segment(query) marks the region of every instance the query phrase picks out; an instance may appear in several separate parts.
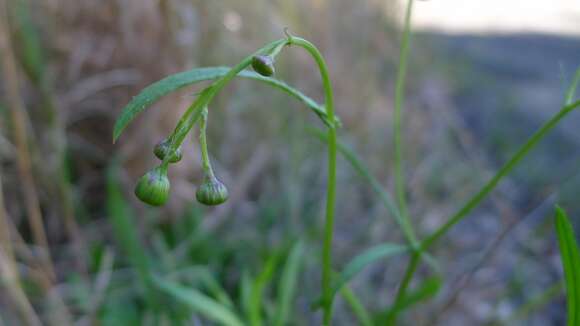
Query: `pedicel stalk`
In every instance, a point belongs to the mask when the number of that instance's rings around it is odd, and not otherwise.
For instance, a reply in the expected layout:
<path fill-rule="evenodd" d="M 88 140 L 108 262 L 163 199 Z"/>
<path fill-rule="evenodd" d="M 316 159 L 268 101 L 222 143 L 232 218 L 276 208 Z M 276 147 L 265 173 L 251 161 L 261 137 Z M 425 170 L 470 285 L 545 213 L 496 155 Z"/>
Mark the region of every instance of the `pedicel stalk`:
<path fill-rule="evenodd" d="M 327 141 L 328 151 L 327 166 L 328 172 L 326 206 L 322 259 L 322 291 L 323 325 L 331 325 L 333 295 L 331 282 L 332 270 L 332 244 L 333 236 L 336 180 L 337 130 L 340 124 L 334 112 L 333 93 L 330 77 L 325 61 L 319 50 L 310 42 L 302 38 L 290 35 L 285 29 L 286 37 L 266 45 L 230 69 L 222 67 L 212 68 L 201 68 L 186 76 L 181 74 L 173 75 L 145 89 L 127 105 L 116 123 L 113 134 L 114 141 L 118 138 L 127 125 L 141 112 L 160 97 L 178 89 L 192 84 L 198 81 L 216 79 L 210 85 L 202 90 L 180 119 L 171 135 L 157 145 L 154 150 L 155 155 L 162 161 L 160 165 L 146 174 L 139 180 L 135 192 L 138 198 L 151 205 L 158 206 L 165 204 L 169 197 L 170 185 L 166 175 L 170 163 L 177 163 L 181 158 L 181 144 L 198 121 L 200 128 L 200 142 L 204 175 L 203 182 L 196 192 L 197 201 L 207 205 L 217 205 L 226 201 L 228 196 L 226 187 L 216 177 L 210 163 L 207 147 L 206 130 L 208 108 L 211 101 L 233 78 L 239 75 L 264 82 L 297 98 L 309 107 L 323 122 L 327 127 Z M 275 73 L 274 63 L 277 55 L 285 48 L 292 45 L 301 47 L 312 56 L 318 67 L 322 80 L 324 92 L 324 105 L 320 105 L 298 91 L 278 80 L 269 77 Z M 257 74 L 244 69 L 251 65 Z"/>

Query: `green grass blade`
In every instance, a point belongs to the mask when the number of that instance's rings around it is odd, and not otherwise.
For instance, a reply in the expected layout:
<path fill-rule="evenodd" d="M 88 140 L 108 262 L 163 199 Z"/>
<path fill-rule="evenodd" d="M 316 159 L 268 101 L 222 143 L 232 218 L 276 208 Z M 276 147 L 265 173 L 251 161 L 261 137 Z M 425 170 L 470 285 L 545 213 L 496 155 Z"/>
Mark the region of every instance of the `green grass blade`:
<path fill-rule="evenodd" d="M 252 285 L 250 297 L 249 307 L 249 315 L 250 325 L 257 326 L 262 325 L 262 311 L 264 298 L 263 297 L 264 290 L 266 286 L 271 280 L 274 274 L 275 269 L 278 261 L 278 255 L 274 253 L 268 257 L 264 266 L 262 270 L 258 276 L 254 281 Z"/>
<path fill-rule="evenodd" d="M 154 284 L 162 291 L 189 307 L 194 311 L 216 322 L 229 326 L 240 326 L 244 325 L 236 314 L 225 306 L 219 303 L 202 293 L 194 289 L 188 288 L 176 283 L 156 277 L 153 280 Z"/>
<path fill-rule="evenodd" d="M 372 326 L 373 322 L 370 314 L 354 293 L 348 286 L 344 286 L 341 290 L 341 294 L 350 307 L 357 319 L 358 319 L 359 325 L 364 326 Z"/>
<path fill-rule="evenodd" d="M 413 0 L 408 0 L 406 10 L 403 33 L 401 43 L 398 68 L 395 86 L 394 106 L 393 127 L 394 153 L 394 163 L 395 181 L 396 195 L 402 217 L 410 224 L 406 200 L 406 190 L 404 165 L 403 150 L 402 114 L 405 98 L 405 90 L 407 71 L 407 63 L 410 45 L 411 35 L 412 35 L 411 26 L 413 7 Z"/>
<path fill-rule="evenodd" d="M 562 262 L 564 270 L 567 299 L 568 321 L 568 326 L 576 326 L 580 325 L 580 255 L 578 246 L 576 242 L 572 226 L 565 211 L 559 207 L 556 207 L 555 225 L 560 249 Z"/>
<path fill-rule="evenodd" d="M 233 301 L 229 296 L 226 290 L 222 287 L 220 283 L 216 280 L 208 269 L 204 268 L 203 272 L 200 276 L 202 281 L 204 285 L 211 294 L 222 304 L 228 307 L 234 307 Z"/>
<path fill-rule="evenodd" d="M 532 297 L 503 322 L 498 322 L 493 325 L 514 325 L 518 323 L 518 321 L 523 320 L 527 318 L 535 311 L 545 306 L 551 302 L 558 297 L 561 296 L 564 288 L 564 283 L 558 282 L 545 290 L 539 294 Z"/>
<path fill-rule="evenodd" d="M 300 242 L 295 244 L 290 252 L 283 271 L 278 290 L 278 295 L 276 311 L 276 317 L 274 325 L 279 326 L 288 325 L 288 316 L 292 307 L 293 299 L 295 294 L 304 252 L 304 244 Z"/>
<path fill-rule="evenodd" d="M 251 314 L 250 310 L 251 302 L 252 286 L 253 280 L 248 270 L 244 269 L 242 272 L 240 280 L 240 305 L 242 310 L 245 315 L 246 319 L 249 320 Z"/>
<path fill-rule="evenodd" d="M 15 4 L 12 8 L 12 15 L 14 27 L 14 39 L 18 41 L 14 44 L 18 54 L 17 57 L 25 72 L 30 79 L 38 86 L 44 78 L 45 72 L 44 52 L 40 39 L 37 26 L 34 24 L 31 16 L 30 5 L 27 1 L 20 0 L 11 2 Z"/>
<path fill-rule="evenodd" d="M 198 68 L 168 76 L 152 84 L 145 88 L 126 105 L 116 122 L 114 127 L 113 140 L 116 141 L 125 128 L 129 125 L 134 118 L 162 97 L 181 88 L 191 85 L 198 82 L 216 79 L 224 76 L 230 71 L 230 67 L 208 67 L 206 68 Z M 326 115 L 325 109 L 314 100 L 283 82 L 272 78 L 262 76 L 251 71 L 243 70 L 237 76 L 261 81 L 283 91 L 299 100 L 316 113 L 320 117 L 324 119 Z"/>
<path fill-rule="evenodd" d="M 209 295 L 216 299 L 220 303 L 233 309 L 234 305 L 233 301 L 227 292 L 220 283 L 214 276 L 211 271 L 207 266 L 189 266 L 171 273 L 171 278 L 185 281 L 198 282 L 207 291 Z"/>
<path fill-rule="evenodd" d="M 567 90 L 565 100 L 565 104 L 567 105 L 571 104 L 574 100 L 576 96 L 576 92 L 579 84 L 580 82 L 580 69 L 577 69 L 577 70 L 570 85 Z"/>
<path fill-rule="evenodd" d="M 118 183 L 118 166 L 114 163 L 108 168 L 107 183 L 107 208 L 108 216 L 112 225 L 115 238 L 121 247 L 132 266 L 136 269 L 139 278 L 139 282 L 146 292 L 146 297 L 154 297 L 147 294 L 149 286 L 148 286 L 150 274 L 150 265 L 147 254 L 143 249 L 144 248 L 140 242 L 137 235 L 135 226 L 132 225 L 133 213 L 127 204 Z"/>

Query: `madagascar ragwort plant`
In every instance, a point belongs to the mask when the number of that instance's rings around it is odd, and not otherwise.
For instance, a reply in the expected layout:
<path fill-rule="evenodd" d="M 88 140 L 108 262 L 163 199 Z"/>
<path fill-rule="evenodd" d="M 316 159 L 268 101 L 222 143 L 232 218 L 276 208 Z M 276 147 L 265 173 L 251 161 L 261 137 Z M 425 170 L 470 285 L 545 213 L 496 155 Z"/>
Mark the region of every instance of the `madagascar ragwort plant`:
<path fill-rule="evenodd" d="M 114 142 L 135 116 L 160 97 L 181 87 L 205 80 L 217 79 L 207 87 L 203 89 L 178 122 L 172 134 L 155 147 L 154 153 L 161 161 L 160 165 L 148 172 L 139 180 L 135 189 L 136 196 L 145 203 L 155 206 L 165 205 L 169 197 L 170 185 L 167 175 L 169 164 L 181 160 L 181 144 L 195 124 L 199 123 L 202 164 L 204 174 L 203 181 L 196 193 L 196 199 L 201 203 L 207 205 L 219 205 L 228 199 L 227 187 L 217 179 L 211 166 L 207 148 L 206 127 L 210 103 L 214 96 L 236 76 L 240 76 L 260 80 L 297 98 L 307 105 L 327 125 L 328 163 L 328 172 L 325 227 L 323 246 L 322 295 L 321 303 L 323 308 L 325 324 L 330 323 L 333 294 L 331 282 L 331 246 L 333 235 L 336 177 L 337 129 L 340 124 L 334 113 L 333 94 L 330 78 L 324 58 L 316 47 L 305 39 L 293 36 L 286 32 L 286 37 L 268 44 L 243 60 L 231 69 L 223 67 L 197 69 L 184 73 L 171 76 L 147 88 L 126 107 L 115 125 L 113 137 Z M 286 47 L 292 45 L 303 48 L 313 57 L 319 69 L 323 84 L 325 100 L 325 104 L 321 105 L 281 81 L 270 78 L 274 73 L 274 64 L 276 56 Z M 255 73 L 243 70 L 251 65 Z"/>
<path fill-rule="evenodd" d="M 396 202 L 355 154 L 337 140 L 337 133 L 340 123 L 334 112 L 333 91 L 325 60 L 317 48 L 307 40 L 287 33 L 285 37 L 266 45 L 231 68 L 225 67 L 199 68 L 169 76 L 147 87 L 126 106 L 114 127 L 113 140 L 116 141 L 128 124 L 140 113 L 161 97 L 183 87 L 202 81 L 213 80 L 211 84 L 202 90 L 180 119 L 172 133 L 155 147 L 154 153 L 161 161 L 160 165 L 154 168 L 138 181 L 135 191 L 136 196 L 146 203 L 156 206 L 163 205 L 169 199 L 170 187 L 167 171 L 171 163 L 177 163 L 182 157 L 181 144 L 194 125 L 199 124 L 200 135 L 199 139 L 202 157 L 203 179 L 196 193 L 197 200 L 204 205 L 219 205 L 228 199 L 228 189 L 215 175 L 210 163 L 207 146 L 206 128 L 211 100 L 236 76 L 260 81 L 284 92 L 300 101 L 321 119 L 326 127 L 326 132 L 314 129 L 313 134 L 326 142 L 328 149 L 327 167 L 328 171 L 324 236 L 322 243 L 322 294 L 312 305 L 316 308 L 321 307 L 323 312 L 323 325 L 331 325 L 333 300 L 338 293 L 342 294 L 362 325 L 395 325 L 399 314 L 416 303 L 435 296 L 441 287 L 442 279 L 437 262 L 428 252 L 451 228 L 462 220 L 484 200 L 487 196 L 560 121 L 580 105 L 580 100 L 575 100 L 575 91 L 580 79 L 580 69 L 576 74 L 561 110 L 536 131 L 498 172 L 454 214 L 431 234 L 420 240 L 413 228 L 407 208 L 403 166 L 402 117 L 407 60 L 411 34 L 412 1 L 407 4 L 396 85 L 394 125 L 396 196 Z M 337 274 L 332 270 L 332 246 L 334 219 L 336 176 L 336 160 L 339 152 L 361 177 L 367 181 L 403 231 L 407 245 L 386 243 L 370 248 L 356 256 Z M 395 298 L 389 307 L 371 315 L 347 287 L 348 282 L 366 266 L 378 260 L 400 254 L 408 254 L 410 258 Z M 285 48 L 293 45 L 302 48 L 310 54 L 318 66 L 324 90 L 324 104 L 320 104 L 282 81 L 272 78 L 276 56 Z M 412 289 L 408 289 L 422 260 L 435 272 Z M 240 325 L 239 319 L 224 317 L 224 311 L 217 308 L 214 318 L 225 324 Z M 172 293 L 179 299 L 181 292 L 158 278 L 151 278 L 157 281 L 157 288 Z M 250 65 L 254 71 L 246 70 Z"/>

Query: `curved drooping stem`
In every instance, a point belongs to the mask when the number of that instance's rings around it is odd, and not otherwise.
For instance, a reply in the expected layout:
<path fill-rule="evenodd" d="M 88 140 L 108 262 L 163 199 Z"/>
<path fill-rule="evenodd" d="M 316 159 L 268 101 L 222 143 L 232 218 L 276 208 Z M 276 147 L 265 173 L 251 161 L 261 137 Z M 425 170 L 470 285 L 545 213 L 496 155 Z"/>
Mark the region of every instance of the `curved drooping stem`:
<path fill-rule="evenodd" d="M 202 157 L 202 168 L 205 175 L 210 178 L 215 178 L 214 172 L 210 162 L 207 146 L 207 131 L 206 133 L 207 126 L 208 110 L 206 106 L 202 111 L 199 127 L 200 131 L 199 138 L 200 145 Z"/>
<path fill-rule="evenodd" d="M 172 149 L 178 148 L 195 123 L 200 119 L 204 110 L 216 94 L 241 71 L 251 64 L 252 57 L 259 54 L 277 54 L 285 45 L 295 45 L 304 48 L 314 59 L 319 69 L 323 84 L 328 132 L 328 173 L 326 207 L 323 247 L 323 254 L 322 289 L 323 295 L 324 325 L 329 325 L 332 313 L 332 286 L 331 282 L 332 246 L 336 187 L 337 125 L 334 110 L 333 92 L 329 74 L 324 58 L 318 49 L 310 42 L 302 38 L 288 35 L 288 38 L 272 42 L 244 59 L 224 76 L 213 83 L 201 92 L 196 100 L 187 110 L 179 122 L 170 138 L 170 145 Z"/>
<path fill-rule="evenodd" d="M 336 191 L 336 167 L 337 145 L 336 125 L 331 123 L 328 127 L 328 168 L 327 195 L 323 247 L 322 295 L 323 315 L 323 325 L 330 325 L 332 313 L 332 286 L 331 282 L 332 272 L 332 246 L 334 223 L 334 215 Z M 301 46 L 313 57 L 317 64 L 321 75 L 324 90 L 326 114 L 330 122 L 335 120 L 333 93 L 330 77 L 325 61 L 322 55 L 314 45 L 308 41 L 298 37 L 289 37 L 289 44 Z"/>

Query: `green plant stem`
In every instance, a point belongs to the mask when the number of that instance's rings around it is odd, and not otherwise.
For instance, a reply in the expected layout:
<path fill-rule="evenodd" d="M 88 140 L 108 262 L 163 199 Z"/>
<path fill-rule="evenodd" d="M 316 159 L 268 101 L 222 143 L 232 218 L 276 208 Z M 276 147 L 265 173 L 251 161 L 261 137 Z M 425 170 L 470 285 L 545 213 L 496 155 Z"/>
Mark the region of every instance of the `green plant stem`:
<path fill-rule="evenodd" d="M 419 250 L 412 254 L 408 264 L 400 286 L 398 290 L 395 298 L 392 307 L 395 307 L 399 305 L 405 297 L 406 292 L 415 273 L 417 269 L 423 252 Z M 386 324 L 389 325 L 394 325 L 397 317 L 397 313 L 392 313 L 389 317 Z"/>
<path fill-rule="evenodd" d="M 398 70 L 395 89 L 394 128 L 394 144 L 395 156 L 394 160 L 395 178 L 396 195 L 400 211 L 403 217 L 403 221 L 406 225 L 405 229 L 412 231 L 406 200 L 405 181 L 405 172 L 403 166 L 403 156 L 402 125 L 402 110 L 404 105 L 406 72 L 407 68 L 407 62 L 411 33 L 411 20 L 412 16 L 413 0 L 409 0 L 407 4 L 399 60 Z"/>
<path fill-rule="evenodd" d="M 210 161 L 207 146 L 207 131 L 206 133 L 207 126 L 208 110 L 206 106 L 202 111 L 200 123 L 199 127 L 200 129 L 200 133 L 199 138 L 202 157 L 202 167 L 204 172 L 206 176 L 212 179 L 215 178 L 213 170 Z"/>
<path fill-rule="evenodd" d="M 272 42 L 244 59 L 225 75 L 213 83 L 201 93 L 196 101 L 189 107 L 172 134 L 170 147 L 174 150 L 181 145 L 184 138 L 201 116 L 203 109 L 220 90 L 239 73 L 250 65 L 253 55 L 267 53 L 284 45 L 296 45 L 305 49 L 313 58 L 318 66 L 322 78 L 325 100 L 325 109 L 328 122 L 328 175 L 326 208 L 323 247 L 323 264 L 322 279 L 323 307 L 324 313 L 323 317 L 324 325 L 329 325 L 332 313 L 332 286 L 331 281 L 332 267 L 332 241 L 333 237 L 336 179 L 337 137 L 332 87 L 327 67 L 322 55 L 312 43 L 300 37 L 290 37 Z"/>
<path fill-rule="evenodd" d="M 328 152 L 328 173 L 327 190 L 326 209 L 324 233 L 323 248 L 322 295 L 323 301 L 323 325 L 330 325 L 331 321 L 333 300 L 331 279 L 332 275 L 332 248 L 336 187 L 336 167 L 337 145 L 337 134 L 335 124 L 330 124 L 327 131 L 328 141 L 327 140 Z M 322 55 L 316 47 L 308 41 L 298 37 L 289 37 L 289 44 L 301 46 L 313 57 L 317 64 L 321 75 L 324 91 L 326 113 L 329 121 L 334 122 L 335 118 L 332 86 L 328 70 L 326 64 Z"/>
<path fill-rule="evenodd" d="M 543 307 L 549 303 L 562 294 L 564 289 L 564 284 L 561 282 L 559 282 L 554 284 L 539 294 L 533 297 L 514 312 L 505 322 L 493 324 L 496 325 L 513 325 L 519 320 L 521 320 L 527 317 L 534 312 L 534 311 Z"/>
<path fill-rule="evenodd" d="M 396 297 L 394 305 L 400 302 L 405 296 L 409 283 L 417 269 L 418 263 L 423 253 L 429 249 L 433 244 L 443 236 L 455 225 L 467 216 L 474 208 L 478 206 L 506 175 L 510 173 L 525 156 L 565 117 L 576 108 L 580 106 L 580 99 L 568 105 L 565 105 L 561 110 L 534 133 L 528 140 L 500 170 L 478 192 L 443 225 L 436 230 L 421 243 L 419 249 L 411 259 L 409 263 Z"/>
<path fill-rule="evenodd" d="M 423 250 L 427 250 L 431 246 L 444 235 L 448 232 L 448 230 L 464 218 L 496 187 L 500 180 L 512 171 L 517 165 L 537 144 L 541 140 L 565 117 L 572 111 L 580 105 L 580 101 L 577 101 L 565 106 L 554 116 L 532 135 L 528 140 L 516 153 L 487 183 L 481 190 L 477 193 L 442 226 L 440 227 L 424 240 L 421 246 Z"/>

